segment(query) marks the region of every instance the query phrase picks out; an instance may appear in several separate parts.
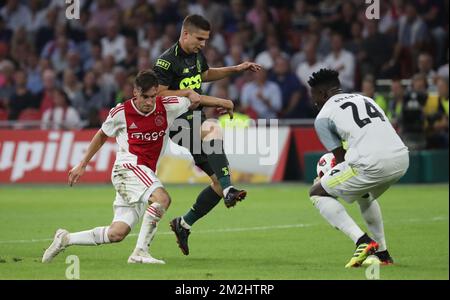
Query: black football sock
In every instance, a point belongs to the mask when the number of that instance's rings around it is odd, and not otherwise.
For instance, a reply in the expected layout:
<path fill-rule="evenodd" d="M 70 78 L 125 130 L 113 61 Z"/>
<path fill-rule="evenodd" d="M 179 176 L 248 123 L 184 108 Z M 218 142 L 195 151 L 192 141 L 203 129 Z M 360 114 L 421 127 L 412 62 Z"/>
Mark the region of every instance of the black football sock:
<path fill-rule="evenodd" d="M 208 162 L 215 174 L 223 190 L 232 185 L 231 184 L 231 180 L 229 171 L 229 167 L 227 158 L 223 148 L 223 141 L 219 139 L 214 140 L 205 141 L 203 146 L 208 148 L 209 151 L 206 153 L 209 153 L 213 150 L 211 154 L 207 154 L 207 158 Z"/>
<path fill-rule="evenodd" d="M 356 244 L 358 246 L 363 243 L 369 243 L 373 240 L 366 234 L 368 233 L 364 233 L 364 235 L 359 238 Z"/>
<path fill-rule="evenodd" d="M 193 206 L 183 217 L 184 221 L 190 226 L 194 224 L 197 220 L 201 218 L 209 212 L 218 204 L 222 197 L 213 190 L 211 186 L 206 187 L 198 196 Z"/>

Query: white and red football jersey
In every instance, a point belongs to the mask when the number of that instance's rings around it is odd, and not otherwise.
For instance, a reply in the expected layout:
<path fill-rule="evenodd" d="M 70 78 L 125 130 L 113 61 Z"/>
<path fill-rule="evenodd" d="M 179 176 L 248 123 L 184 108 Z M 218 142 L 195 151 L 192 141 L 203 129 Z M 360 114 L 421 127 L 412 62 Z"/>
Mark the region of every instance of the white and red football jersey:
<path fill-rule="evenodd" d="M 176 118 L 187 111 L 191 103 L 188 98 L 170 96 L 172 97 L 156 97 L 155 106 L 154 110 L 146 114 L 139 111 L 135 105 L 132 98 L 111 109 L 107 118 L 100 129 L 109 137 L 115 137 L 119 147 L 116 157 L 115 164 L 122 165 L 128 163 L 136 165 L 145 165 L 155 172 L 158 161 L 163 152 L 168 140 L 168 130 Z"/>

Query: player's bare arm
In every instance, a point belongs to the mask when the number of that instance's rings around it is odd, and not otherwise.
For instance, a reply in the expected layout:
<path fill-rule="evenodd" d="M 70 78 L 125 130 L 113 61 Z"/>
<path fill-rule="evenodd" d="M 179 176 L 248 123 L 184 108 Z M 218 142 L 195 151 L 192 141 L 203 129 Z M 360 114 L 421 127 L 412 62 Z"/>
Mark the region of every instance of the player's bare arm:
<path fill-rule="evenodd" d="M 200 104 L 204 106 L 211 107 L 217 107 L 222 108 L 227 111 L 227 112 L 232 120 L 233 116 L 234 103 L 230 100 L 214 97 L 210 96 L 202 95 L 200 97 Z"/>
<path fill-rule="evenodd" d="M 338 163 L 344 162 L 345 158 L 346 150 L 345 151 L 343 147 L 339 147 L 333 150 L 332 151 L 332 152 L 336 160 L 336 164 L 340 164 Z"/>
<path fill-rule="evenodd" d="M 234 74 L 249 70 L 253 72 L 258 72 L 261 68 L 261 66 L 255 63 L 251 62 L 244 62 L 242 63 L 234 66 L 215 68 L 210 68 L 204 72 L 203 72 L 201 77 L 203 82 L 216 81 L 224 78 Z"/>
<path fill-rule="evenodd" d="M 69 185 L 71 186 L 77 182 L 79 178 L 83 175 L 89 162 L 92 158 L 104 144 L 109 137 L 100 129 L 95 135 L 91 141 L 89 145 L 86 153 L 84 157 L 80 163 L 69 171 Z"/>
<path fill-rule="evenodd" d="M 189 108 L 190 109 L 195 109 L 200 103 L 200 96 L 198 93 L 191 89 L 171 90 L 168 89 L 168 86 L 160 85 L 159 84 L 158 91 L 158 95 L 163 97 L 168 96 L 174 96 L 185 97 L 189 98 L 192 104 Z"/>

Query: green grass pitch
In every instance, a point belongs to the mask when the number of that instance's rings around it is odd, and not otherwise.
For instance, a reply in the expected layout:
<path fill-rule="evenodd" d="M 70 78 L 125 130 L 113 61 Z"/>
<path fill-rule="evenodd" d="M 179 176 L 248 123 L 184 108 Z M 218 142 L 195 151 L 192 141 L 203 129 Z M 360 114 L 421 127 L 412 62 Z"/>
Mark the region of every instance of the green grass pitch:
<path fill-rule="evenodd" d="M 49 245 L 55 230 L 60 227 L 73 231 L 78 231 L 109 224 L 112 218 L 113 187 L 80 185 L 73 188 L 62 186 L 0 186 L 0 279 L 65 279 L 67 255 L 78 255 L 80 263 L 80 279 L 328 279 L 365 279 L 365 269 L 344 269 L 355 248 L 352 242 L 325 222 L 308 199 L 308 186 L 302 184 L 252 185 L 246 187 L 249 192 L 248 199 L 229 210 L 221 202 L 210 214 L 195 225 L 190 238 L 190 256 L 183 256 L 177 246 L 168 224 L 172 218 L 186 212 L 203 186 L 166 186 L 173 199 L 172 205 L 160 223 L 158 232 L 151 248 L 152 255 L 165 260 L 167 265 L 127 265 L 127 259 L 135 244 L 139 228 L 135 228 L 122 243 L 95 247 L 89 246 L 76 246 L 66 249 L 50 264 L 40 263 L 43 250 Z M 389 249 L 396 262 L 395 266 L 381 267 L 380 279 L 449 279 L 448 185 L 395 185 L 381 197 L 380 202 L 385 222 L 385 229 Z M 365 228 L 356 204 L 345 206 L 358 223 Z"/>

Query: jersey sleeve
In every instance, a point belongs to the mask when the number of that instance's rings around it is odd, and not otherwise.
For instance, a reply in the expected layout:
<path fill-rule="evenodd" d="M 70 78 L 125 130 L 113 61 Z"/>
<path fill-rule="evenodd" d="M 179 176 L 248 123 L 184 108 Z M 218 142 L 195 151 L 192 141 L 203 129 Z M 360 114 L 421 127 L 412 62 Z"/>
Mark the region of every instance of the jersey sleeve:
<path fill-rule="evenodd" d="M 171 84 L 174 80 L 174 74 L 172 68 L 172 63 L 169 56 L 163 55 L 157 59 L 153 69 L 156 74 L 158 78 L 159 85 L 170 86 Z"/>
<path fill-rule="evenodd" d="M 336 127 L 334 123 L 331 119 L 327 118 L 317 118 L 314 124 L 316 132 L 321 142 L 328 151 L 331 151 L 342 146 L 341 140 L 337 132 Z"/>
<path fill-rule="evenodd" d="M 184 113 L 188 111 L 188 109 L 191 104 L 190 100 L 188 98 L 184 97 L 168 96 L 170 97 L 164 97 L 162 100 L 164 106 L 166 110 L 169 123 L 171 123 L 178 117 Z"/>
<path fill-rule="evenodd" d="M 101 129 L 107 136 L 112 137 L 116 137 L 124 122 L 123 122 L 122 118 L 124 114 L 124 112 L 123 105 L 118 105 L 110 110 L 110 111 L 107 118 L 103 123 L 101 127 Z"/>

